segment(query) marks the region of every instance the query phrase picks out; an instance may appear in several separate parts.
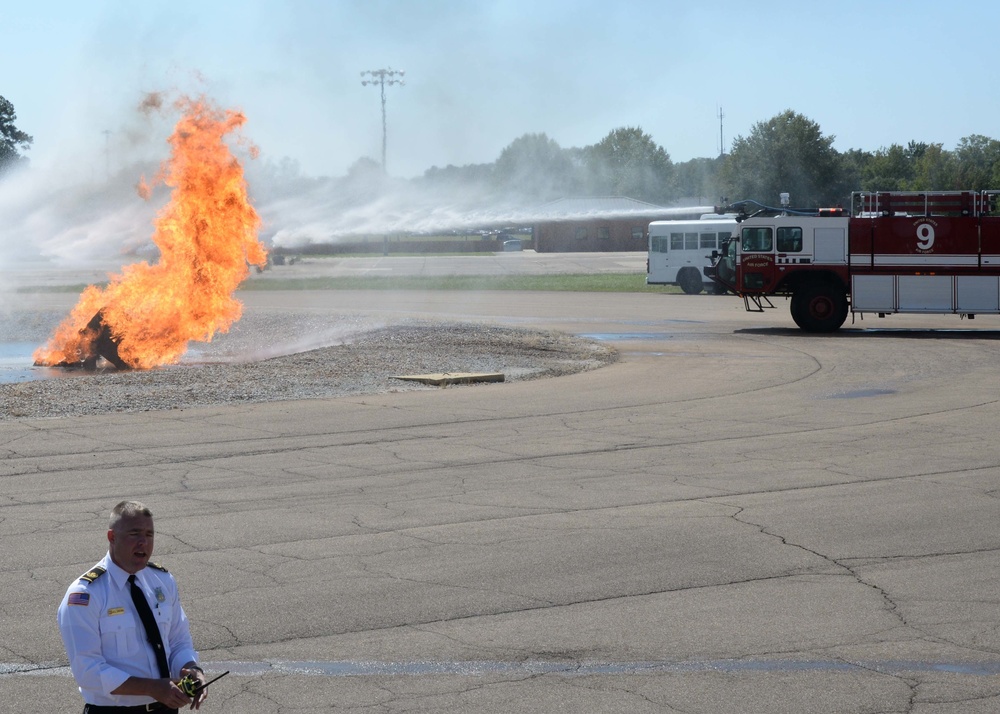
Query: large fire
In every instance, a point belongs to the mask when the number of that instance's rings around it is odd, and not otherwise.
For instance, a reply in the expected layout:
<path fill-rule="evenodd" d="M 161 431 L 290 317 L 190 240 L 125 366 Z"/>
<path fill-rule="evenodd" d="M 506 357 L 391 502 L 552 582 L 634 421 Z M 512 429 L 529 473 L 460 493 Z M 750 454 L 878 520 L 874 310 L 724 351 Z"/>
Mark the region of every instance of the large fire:
<path fill-rule="evenodd" d="M 120 368 L 148 368 L 177 362 L 191 341 L 210 341 L 216 332 L 225 332 L 241 316 L 242 304 L 231 295 L 249 274 L 249 265 L 266 266 L 267 252 L 256 236 L 261 222 L 248 197 L 242 166 L 222 138 L 246 123 L 242 112 L 218 109 L 205 99 L 180 98 L 174 105 L 183 113 L 168 141 L 172 147 L 171 158 L 162 165 L 154 183 L 162 182 L 172 189 L 169 203 L 156 216 L 153 240 L 160 250 L 160 261 L 152 265 L 146 262 L 126 266 L 120 274 L 111 276 L 107 287 L 89 286 L 47 344 L 34 352 L 35 365 L 94 366 L 100 354 Z M 152 188 L 143 180 L 138 187 L 141 195 L 148 199 Z"/>

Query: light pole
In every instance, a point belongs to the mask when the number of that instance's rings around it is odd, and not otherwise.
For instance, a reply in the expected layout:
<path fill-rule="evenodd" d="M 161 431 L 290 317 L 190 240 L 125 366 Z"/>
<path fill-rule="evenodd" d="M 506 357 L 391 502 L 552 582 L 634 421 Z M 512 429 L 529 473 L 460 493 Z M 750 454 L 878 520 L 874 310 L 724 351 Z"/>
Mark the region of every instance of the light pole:
<path fill-rule="evenodd" d="M 106 167 L 106 179 L 110 180 L 110 151 L 109 144 L 110 130 L 104 130 L 101 132 L 105 135 L 106 143 L 105 141 Z"/>
<path fill-rule="evenodd" d="M 386 69 L 370 70 L 361 72 L 362 81 L 362 85 L 379 85 L 381 92 L 382 124 L 383 131 L 382 142 L 382 162 L 383 172 L 386 173 L 386 106 L 385 85 L 404 85 L 405 83 L 402 78 L 406 72 L 388 68 Z"/>
<path fill-rule="evenodd" d="M 723 111 L 721 107 L 719 107 L 718 112 L 718 116 L 720 124 L 720 158 L 724 157 L 725 153 L 724 148 L 725 148 L 723 138 L 723 120 L 724 116 Z"/>

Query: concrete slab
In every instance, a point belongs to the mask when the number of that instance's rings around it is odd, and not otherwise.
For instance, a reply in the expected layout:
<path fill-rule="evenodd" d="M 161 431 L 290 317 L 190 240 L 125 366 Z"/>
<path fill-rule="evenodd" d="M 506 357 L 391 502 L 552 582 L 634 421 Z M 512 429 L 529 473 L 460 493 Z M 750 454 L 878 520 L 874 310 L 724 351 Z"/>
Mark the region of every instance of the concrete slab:
<path fill-rule="evenodd" d="M 748 316 L 737 298 L 721 296 L 511 294 L 496 296 L 330 293 L 319 294 L 247 293 L 247 310 L 314 310 L 469 317 L 590 334 L 621 349 L 624 360 L 604 369 L 554 380 L 343 398 L 74 419 L 1 421 L 0 580 L 0 694 L 9 712 L 72 711 L 80 707 L 54 623 L 56 605 L 69 582 L 103 555 L 106 511 L 121 497 L 142 498 L 157 513 L 157 558 L 177 575 L 198 646 L 210 670 L 238 668 L 216 686 L 202 711 L 613 712 L 985 712 L 1000 709 L 1000 649 L 996 611 L 1000 447 L 988 427 L 1000 418 L 998 333 L 985 318 L 970 332 L 955 318 L 892 318 L 893 332 L 858 325 L 835 336 L 809 336 L 792 329 L 786 311 Z"/>

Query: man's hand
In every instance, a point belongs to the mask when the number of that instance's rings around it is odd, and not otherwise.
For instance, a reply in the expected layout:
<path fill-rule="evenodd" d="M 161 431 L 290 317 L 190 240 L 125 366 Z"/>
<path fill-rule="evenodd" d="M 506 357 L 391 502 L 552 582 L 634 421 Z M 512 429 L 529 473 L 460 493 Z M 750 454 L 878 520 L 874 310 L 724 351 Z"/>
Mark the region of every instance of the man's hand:
<path fill-rule="evenodd" d="M 175 682 L 167 678 L 147 678 L 131 677 L 111 693 L 118 695 L 134 695 L 151 697 L 170 708 L 179 709 L 193 702 L 192 698 L 183 692 Z"/>
<path fill-rule="evenodd" d="M 199 689 L 193 699 L 188 697 L 184 704 L 190 703 L 190 708 L 194 710 L 200 709 L 201 704 L 207 697 L 207 691 L 204 687 L 206 682 L 206 677 L 200 668 L 189 667 L 185 666 L 180 671 L 182 677 L 191 677 L 197 681 Z"/>
<path fill-rule="evenodd" d="M 178 709 L 192 703 L 192 698 L 185 694 L 174 681 L 164 678 L 165 679 L 146 680 L 152 682 L 146 695 L 151 696 L 159 702 L 170 708 Z"/>

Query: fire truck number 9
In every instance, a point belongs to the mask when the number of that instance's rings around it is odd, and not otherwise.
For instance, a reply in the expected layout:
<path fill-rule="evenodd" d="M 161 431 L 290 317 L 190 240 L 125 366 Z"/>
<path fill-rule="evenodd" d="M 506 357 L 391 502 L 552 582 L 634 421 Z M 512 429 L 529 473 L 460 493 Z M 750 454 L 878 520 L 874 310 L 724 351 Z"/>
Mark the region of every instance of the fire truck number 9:
<path fill-rule="evenodd" d="M 934 243 L 935 237 L 934 227 L 928 223 L 924 223 L 917 226 L 916 233 L 918 240 L 917 245 L 920 250 L 930 250 Z"/>

